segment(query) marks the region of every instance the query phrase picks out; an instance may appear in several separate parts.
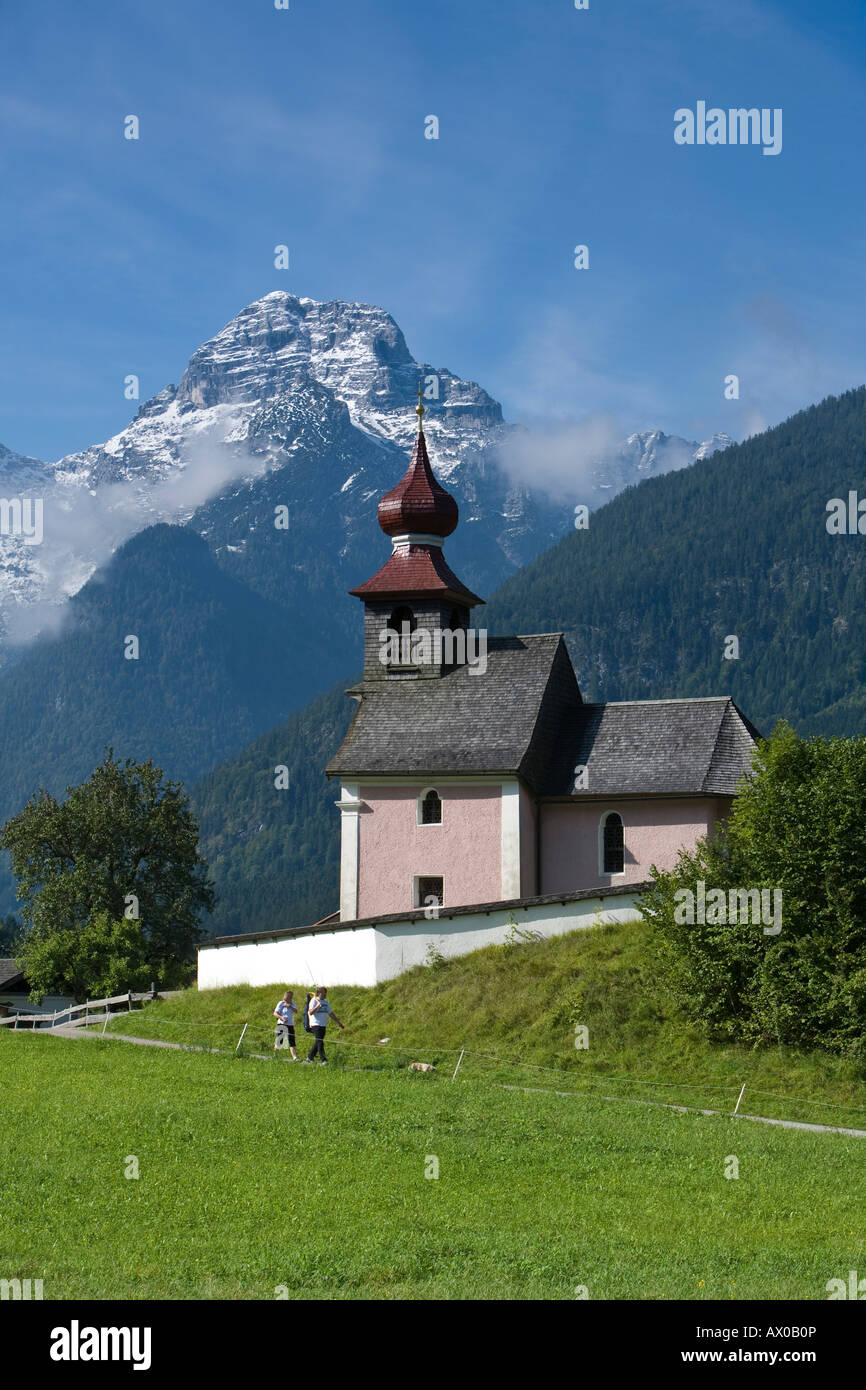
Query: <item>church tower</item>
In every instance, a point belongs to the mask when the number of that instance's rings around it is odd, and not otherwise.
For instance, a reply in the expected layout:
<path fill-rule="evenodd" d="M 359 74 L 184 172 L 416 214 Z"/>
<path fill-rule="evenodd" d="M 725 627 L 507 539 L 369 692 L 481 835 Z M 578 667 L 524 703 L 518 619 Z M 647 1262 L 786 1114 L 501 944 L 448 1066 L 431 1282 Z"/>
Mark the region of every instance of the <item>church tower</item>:
<path fill-rule="evenodd" d="M 401 481 L 381 498 L 378 508 L 379 525 L 392 542 L 392 554 L 382 568 L 367 582 L 349 591 L 365 604 L 364 683 L 437 677 L 465 663 L 471 609 L 484 601 L 463 585 L 444 560 L 443 540 L 457 528 L 459 512 L 457 502 L 437 481 L 430 465 L 423 425 L 424 408 L 419 387 L 419 428 L 409 468 Z"/>

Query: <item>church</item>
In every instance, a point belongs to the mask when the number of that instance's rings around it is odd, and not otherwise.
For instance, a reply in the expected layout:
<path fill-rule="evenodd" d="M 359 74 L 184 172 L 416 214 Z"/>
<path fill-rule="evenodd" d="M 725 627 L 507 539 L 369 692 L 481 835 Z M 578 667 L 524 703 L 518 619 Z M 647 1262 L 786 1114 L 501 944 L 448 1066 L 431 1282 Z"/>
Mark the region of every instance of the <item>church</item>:
<path fill-rule="evenodd" d="M 199 949 L 199 987 L 303 981 L 370 985 L 439 956 L 458 955 L 526 933 L 544 936 L 638 916 L 637 903 L 653 865 L 670 869 L 682 847 L 691 848 L 728 816 L 739 781 L 749 768 L 757 731 L 728 696 L 650 701 L 590 703 L 584 702 L 562 633 L 491 637 L 474 616 L 484 601 L 461 582 L 445 560 L 444 543 L 458 525 L 458 503 L 437 481 L 428 456 L 419 391 L 419 428 L 410 465 L 402 480 L 378 502 L 378 523 L 391 543 L 391 554 L 378 572 L 350 592 L 364 604 L 364 667 L 362 680 L 347 692 L 358 706 L 346 736 L 325 771 L 339 788 L 341 853 L 339 912 L 314 926 L 210 940 Z"/>

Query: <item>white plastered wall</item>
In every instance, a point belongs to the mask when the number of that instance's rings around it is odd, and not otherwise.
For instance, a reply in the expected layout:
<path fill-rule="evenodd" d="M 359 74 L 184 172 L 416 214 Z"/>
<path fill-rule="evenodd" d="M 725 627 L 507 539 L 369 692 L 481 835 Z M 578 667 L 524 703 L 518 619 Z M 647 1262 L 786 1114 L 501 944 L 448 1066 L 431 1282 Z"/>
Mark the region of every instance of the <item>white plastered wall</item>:
<path fill-rule="evenodd" d="M 358 783 L 342 783 L 341 788 L 341 799 L 336 803 L 341 813 L 340 918 L 344 922 L 356 919 L 358 914 L 359 846 L 360 834 L 359 819 L 361 808 Z"/>
<path fill-rule="evenodd" d="M 512 918 L 518 930 L 534 930 L 545 938 L 602 924 L 640 920 L 635 896 L 624 894 L 607 897 L 600 897 L 563 904 L 536 905 L 527 909 L 496 909 L 489 912 L 470 913 L 449 919 L 445 917 L 418 922 L 381 924 L 376 929 L 376 976 L 378 981 L 390 979 L 417 965 L 426 963 L 430 947 L 446 958 L 460 956 L 493 944 L 503 944 L 512 932 Z"/>
<path fill-rule="evenodd" d="M 501 896 L 503 900 L 513 900 L 521 897 L 520 791 L 519 784 L 516 779 L 503 782 L 501 786 Z"/>
<path fill-rule="evenodd" d="M 273 940 L 245 942 L 240 937 L 237 945 L 203 946 L 198 951 L 198 988 L 203 989 L 246 983 L 251 985 L 286 984 L 371 985 L 397 976 L 415 966 L 427 963 L 430 945 L 445 958 L 460 956 L 492 944 L 501 944 L 510 936 L 512 916 L 519 930 L 532 930 L 548 937 L 605 923 L 638 920 L 635 895 L 598 896 L 577 902 L 536 905 L 526 909 L 502 909 L 417 921 L 399 921 L 350 930 L 322 931 Z"/>
<path fill-rule="evenodd" d="M 375 929 L 369 927 L 353 931 L 322 932 L 272 940 L 245 942 L 239 937 L 239 945 L 225 945 L 200 948 L 198 954 L 198 989 L 207 989 L 242 983 L 253 985 L 280 984 L 372 985 L 376 983 Z"/>

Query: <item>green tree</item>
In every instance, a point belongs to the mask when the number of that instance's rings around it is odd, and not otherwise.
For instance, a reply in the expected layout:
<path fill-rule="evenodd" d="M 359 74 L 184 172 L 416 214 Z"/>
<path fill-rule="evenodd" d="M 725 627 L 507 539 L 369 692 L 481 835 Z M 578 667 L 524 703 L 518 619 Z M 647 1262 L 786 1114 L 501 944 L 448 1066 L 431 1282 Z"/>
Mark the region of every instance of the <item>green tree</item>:
<path fill-rule="evenodd" d="M 113 996 L 129 990 L 136 991 L 145 990 L 151 978 L 147 955 L 147 941 L 140 922 L 128 919 L 112 920 L 107 911 L 101 911 L 81 927 L 49 927 L 28 936 L 22 955 L 33 996 L 40 998 L 47 993 L 70 994 L 78 1000 Z"/>
<path fill-rule="evenodd" d="M 12 913 L 0 919 L 0 955 L 13 956 L 21 928 L 21 923 Z"/>
<path fill-rule="evenodd" d="M 43 790 L 0 831 L 3 845 L 10 853 L 25 925 L 24 940 L 17 957 L 32 979 L 31 962 L 39 951 L 41 987 L 54 989 L 69 966 L 59 963 L 56 981 L 47 968 L 46 943 L 53 940 L 65 949 L 68 933 L 93 932 L 102 913 L 109 923 L 139 922 L 144 942 L 141 961 L 148 978 L 168 987 L 184 982 L 200 932 L 200 914 L 213 908 L 214 898 L 206 864 L 198 852 L 198 829 L 181 784 L 169 781 L 152 762 L 118 761 L 110 748 L 102 764 L 61 802 Z M 112 938 L 132 967 L 139 957 L 123 953 L 134 947 L 131 933 Z M 104 946 L 106 931 L 101 927 L 96 934 Z"/>
<path fill-rule="evenodd" d="M 725 832 L 680 855 L 674 871 L 652 871 L 653 886 L 643 899 L 643 913 L 653 925 L 657 959 L 663 975 L 683 1010 L 718 1035 L 824 1047 L 866 1057 L 866 738 L 801 739 L 787 724 L 779 724 L 772 737 L 759 743 L 753 761 L 753 775 L 743 783 Z M 684 919 L 682 889 L 696 893 L 702 880 L 706 892 L 756 889 L 781 892 L 781 928 L 777 933 L 752 922 L 690 923 Z"/>

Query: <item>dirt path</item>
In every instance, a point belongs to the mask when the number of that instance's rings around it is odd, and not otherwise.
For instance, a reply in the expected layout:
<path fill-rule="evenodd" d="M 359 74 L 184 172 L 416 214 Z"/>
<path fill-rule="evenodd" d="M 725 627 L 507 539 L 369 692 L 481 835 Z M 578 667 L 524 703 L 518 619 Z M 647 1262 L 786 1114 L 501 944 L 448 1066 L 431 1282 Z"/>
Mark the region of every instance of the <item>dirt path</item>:
<path fill-rule="evenodd" d="M 99 1040 L 103 1039 L 120 1040 L 147 1046 L 158 1047 L 177 1050 L 186 1050 L 200 1052 L 217 1052 L 221 1049 L 205 1048 L 197 1045 L 177 1043 L 153 1039 L 147 1039 L 127 1034 L 113 1033 L 96 1033 L 72 1024 L 65 1024 L 46 1031 L 48 1035 L 74 1039 L 89 1038 Z"/>
<path fill-rule="evenodd" d="M 743 1113 L 722 1112 L 717 1110 L 700 1108 L 671 1103 L 627 1097 L 596 1096 L 596 1098 L 608 1101 L 665 1108 L 683 1113 L 692 1113 L 741 1120 L 747 1120 L 804 1131 L 841 1134 L 846 1136 L 866 1138 L 866 1130 L 840 1127 L 760 1116 Z M 562 1091 L 545 1088 L 520 1086 L 503 1084 L 503 1088 L 509 1090 L 568 1096 L 591 1094 L 572 1091 Z"/>
<path fill-rule="evenodd" d="M 102 1040 L 124 1041 L 140 1045 L 175 1050 L 224 1055 L 233 1055 L 228 1049 L 211 1048 L 193 1044 L 184 1044 L 154 1039 L 149 1039 L 127 1034 L 92 1032 L 68 1023 L 46 1031 L 48 1035 L 74 1039 L 88 1038 Z M 271 1060 L 263 1054 L 250 1053 L 245 1055 L 262 1060 Z"/>

